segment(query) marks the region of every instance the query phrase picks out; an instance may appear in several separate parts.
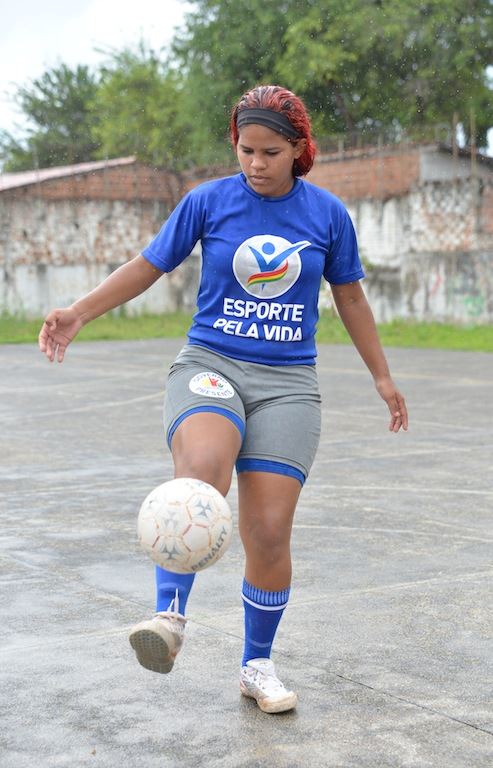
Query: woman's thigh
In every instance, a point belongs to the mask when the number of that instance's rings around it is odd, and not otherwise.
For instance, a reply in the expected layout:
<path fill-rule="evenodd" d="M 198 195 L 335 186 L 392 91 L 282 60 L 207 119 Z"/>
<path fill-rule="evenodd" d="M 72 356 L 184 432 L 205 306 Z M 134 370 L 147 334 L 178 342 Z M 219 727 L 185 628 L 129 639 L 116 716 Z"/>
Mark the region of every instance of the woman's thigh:
<path fill-rule="evenodd" d="M 246 432 L 237 461 L 238 474 L 244 471 L 274 472 L 294 478 L 303 484 L 307 478 L 318 448 L 321 428 L 321 408 L 317 397 L 310 398 L 303 394 L 280 397 L 265 403 L 247 416 Z"/>
<path fill-rule="evenodd" d="M 192 477 L 210 483 L 226 497 L 229 490 L 234 466 L 241 444 L 241 436 L 238 430 L 230 420 L 216 413 L 198 412 L 189 416 L 181 422 L 174 432 L 171 443 L 171 449 L 175 471 L 175 477 Z"/>
<path fill-rule="evenodd" d="M 228 492 L 235 463 L 245 431 L 245 412 L 236 385 L 223 375 L 221 360 L 208 353 L 204 354 L 202 350 L 186 348 L 171 367 L 167 382 L 164 412 L 164 424 L 175 467 L 175 477 L 191 476 L 212 483 L 224 496 Z"/>

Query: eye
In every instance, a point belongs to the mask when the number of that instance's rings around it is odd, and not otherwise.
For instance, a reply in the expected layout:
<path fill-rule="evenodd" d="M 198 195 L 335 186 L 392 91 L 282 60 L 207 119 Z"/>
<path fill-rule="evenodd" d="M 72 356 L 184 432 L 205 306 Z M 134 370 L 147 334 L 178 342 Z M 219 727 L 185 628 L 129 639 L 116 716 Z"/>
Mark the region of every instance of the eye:
<path fill-rule="evenodd" d="M 277 150 L 267 150 L 266 153 L 269 156 L 275 156 L 279 154 L 279 151 Z"/>

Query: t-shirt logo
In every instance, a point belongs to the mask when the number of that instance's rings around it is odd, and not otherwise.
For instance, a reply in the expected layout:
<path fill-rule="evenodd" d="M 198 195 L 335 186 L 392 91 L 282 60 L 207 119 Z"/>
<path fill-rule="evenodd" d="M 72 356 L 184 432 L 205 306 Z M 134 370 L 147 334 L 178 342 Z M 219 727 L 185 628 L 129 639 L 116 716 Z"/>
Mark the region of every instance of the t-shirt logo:
<path fill-rule="evenodd" d="M 235 252 L 233 259 L 233 270 L 236 278 L 247 293 L 254 296 L 268 299 L 280 296 L 289 290 L 299 277 L 301 270 L 301 264 L 300 251 L 312 243 L 305 240 L 293 243 L 281 237 L 270 235 L 258 235 L 249 238 L 242 243 Z"/>

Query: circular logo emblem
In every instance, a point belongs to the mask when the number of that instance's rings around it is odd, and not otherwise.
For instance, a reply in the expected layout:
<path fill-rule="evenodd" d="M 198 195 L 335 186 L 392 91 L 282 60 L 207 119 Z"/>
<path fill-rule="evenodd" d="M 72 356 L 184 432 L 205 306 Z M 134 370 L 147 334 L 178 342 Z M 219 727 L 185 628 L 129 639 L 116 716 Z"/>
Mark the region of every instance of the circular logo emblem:
<path fill-rule="evenodd" d="M 233 258 L 233 270 L 236 278 L 246 292 L 256 297 L 269 299 L 277 297 L 288 291 L 295 283 L 301 273 L 301 259 L 299 254 L 301 250 L 310 245 L 309 241 L 302 241 L 295 243 L 291 243 L 284 238 L 272 235 L 258 235 L 247 239 L 237 249 Z"/>
<path fill-rule="evenodd" d="M 212 398 L 227 399 L 234 397 L 234 389 L 228 381 L 219 375 L 208 371 L 196 375 L 189 381 L 189 388 L 193 393 Z"/>

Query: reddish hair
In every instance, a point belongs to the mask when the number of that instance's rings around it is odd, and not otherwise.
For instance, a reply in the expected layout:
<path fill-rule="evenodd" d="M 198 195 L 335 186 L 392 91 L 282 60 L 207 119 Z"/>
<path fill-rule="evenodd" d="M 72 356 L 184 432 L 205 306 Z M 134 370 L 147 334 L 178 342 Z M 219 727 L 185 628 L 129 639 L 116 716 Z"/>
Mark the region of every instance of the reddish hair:
<path fill-rule="evenodd" d="M 304 176 L 309 172 L 313 165 L 316 152 L 316 146 L 312 136 L 310 119 L 306 108 L 302 100 L 292 92 L 279 86 L 270 85 L 256 87 L 248 92 L 244 93 L 232 110 L 230 125 L 230 134 L 232 143 L 235 149 L 238 143 L 239 135 L 237 124 L 238 113 L 247 108 L 261 108 L 270 109 L 284 114 L 298 133 L 300 137 L 306 139 L 306 148 L 300 157 L 293 162 L 293 176 Z M 297 139 L 286 139 L 292 143 L 296 143 Z"/>

